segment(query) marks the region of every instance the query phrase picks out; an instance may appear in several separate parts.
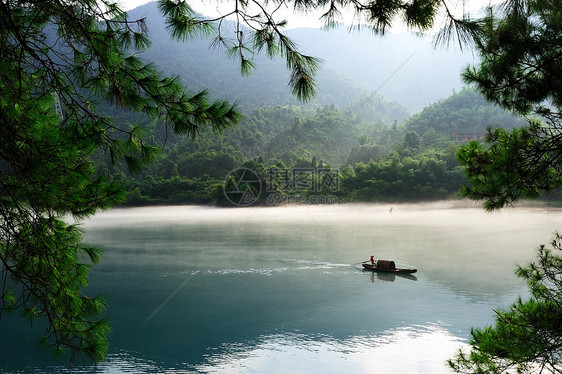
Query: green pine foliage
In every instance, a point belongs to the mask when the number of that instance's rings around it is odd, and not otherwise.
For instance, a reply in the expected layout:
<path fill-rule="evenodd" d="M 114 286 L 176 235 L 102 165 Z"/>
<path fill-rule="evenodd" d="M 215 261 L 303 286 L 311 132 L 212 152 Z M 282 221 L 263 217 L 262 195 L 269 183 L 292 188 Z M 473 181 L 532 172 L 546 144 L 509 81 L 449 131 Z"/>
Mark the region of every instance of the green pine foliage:
<path fill-rule="evenodd" d="M 1 197 L 0 204 L 2 239 L 0 243 L 3 289 L 0 311 L 20 310 L 29 320 L 46 322 L 45 335 L 40 338 L 40 345 L 50 344 L 57 356 L 69 350 L 74 355 L 84 355 L 95 361 L 102 360 L 107 349 L 108 322 L 100 317 L 106 306 L 102 299 L 85 295 L 79 290 L 88 283 L 88 269 L 101 258 L 99 250 L 83 246 L 80 242 L 83 234 L 79 227 L 66 223 L 63 215 L 70 214 L 77 218 L 91 215 L 95 210 L 114 205 L 123 199 L 123 190 L 105 177 L 95 175 L 88 159 L 89 150 L 96 147 L 96 139 L 84 135 L 82 127 L 68 126 L 61 131 L 59 115 L 54 111 L 53 96 L 39 97 L 27 96 L 27 100 L 14 103 L 8 93 L 3 92 L 0 109 L 4 119 L 0 125 L 5 135 L 0 141 L 2 152 Z"/>
<path fill-rule="evenodd" d="M 509 132 L 490 130 L 484 145 L 470 144 L 459 151 L 459 160 L 465 167 L 469 182 L 464 191 L 465 195 L 475 199 L 484 200 L 487 209 L 496 209 L 524 198 L 535 198 L 562 186 L 561 160 L 562 150 L 562 97 L 561 74 L 562 54 L 560 48 L 562 41 L 562 11 L 559 3 L 546 1 L 526 1 L 507 4 L 504 8 L 496 12 L 491 9 L 483 24 L 480 37 L 476 39 L 476 47 L 482 57 L 479 64 L 466 69 L 463 76 L 466 81 L 474 84 L 487 99 L 498 104 L 504 108 L 527 117 L 527 127 Z"/>
<path fill-rule="evenodd" d="M 562 351 L 560 345 L 562 334 L 562 309 L 560 303 L 562 299 L 562 279 L 560 271 L 562 267 L 562 237 L 557 233 L 549 249 L 543 245 L 539 247 L 537 260 L 523 267 L 519 267 L 516 274 L 527 282 L 531 297 L 527 300 L 519 299 L 506 309 L 496 311 L 495 323 L 489 327 L 472 329 L 470 343 L 472 349 L 468 352 L 460 351 L 456 358 L 449 361 L 449 365 L 458 373 L 498 373 L 515 372 L 519 373 L 558 372 Z"/>
<path fill-rule="evenodd" d="M 103 317 L 105 303 L 99 298 L 84 294 L 82 288 L 88 284 L 88 269 L 100 259 L 100 251 L 80 244 L 84 233 L 70 221 L 82 219 L 123 201 L 124 191 L 109 172 L 121 169 L 136 172 L 159 156 L 159 150 L 146 137 L 136 123 L 116 125 L 98 103 L 103 103 L 160 119 L 171 132 L 195 136 L 210 127 L 219 132 L 235 124 L 240 118 L 234 106 L 223 101 L 209 101 L 207 92 L 189 93 L 176 77 L 165 77 L 155 67 L 139 58 L 137 54 L 149 45 L 143 20 L 129 20 L 124 12 L 112 2 L 83 0 L 75 2 L 57 1 L 40 2 L 8 1 L 0 3 L 0 156 L 0 272 L 1 292 L 0 313 L 17 310 L 34 323 L 41 323 L 45 332 L 39 341 L 39 346 L 51 346 L 56 355 L 69 354 L 74 361 L 83 355 L 96 363 L 104 359 L 108 344 L 109 324 Z M 91 161 L 103 154 L 113 164 L 102 169 Z"/>
<path fill-rule="evenodd" d="M 474 84 L 487 99 L 507 109 L 526 117 L 528 124 L 524 127 L 511 130 L 489 129 L 484 143 L 470 142 L 458 151 L 458 159 L 465 170 L 469 183 L 463 187 L 463 195 L 484 201 L 486 210 L 498 209 L 524 198 L 536 198 L 546 193 L 552 196 L 559 195 L 562 178 L 561 167 L 562 141 L 560 68 L 562 61 L 561 45 L 562 11 L 558 1 L 508 1 L 501 8 L 491 9 L 482 21 L 483 27 L 475 43 L 481 56 L 479 64 L 467 69 L 464 74 L 465 80 Z M 470 352 L 461 352 L 448 363 L 458 373 L 511 373 L 560 372 L 561 358 L 562 277 L 561 236 L 557 233 L 550 249 L 540 246 L 537 261 L 518 269 L 516 274 L 527 282 L 531 296 L 528 300 L 519 299 L 507 309 L 497 311 L 495 325 L 471 330 Z"/>

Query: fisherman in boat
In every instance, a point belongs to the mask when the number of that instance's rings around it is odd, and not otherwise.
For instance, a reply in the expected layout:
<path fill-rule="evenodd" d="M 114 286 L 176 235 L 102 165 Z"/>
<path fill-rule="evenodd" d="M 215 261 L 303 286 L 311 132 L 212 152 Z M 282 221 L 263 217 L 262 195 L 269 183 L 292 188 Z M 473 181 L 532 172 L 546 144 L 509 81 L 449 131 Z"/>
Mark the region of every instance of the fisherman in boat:
<path fill-rule="evenodd" d="M 374 255 L 370 256 L 371 265 L 373 265 L 374 267 L 375 263 L 374 256 L 372 256 Z"/>

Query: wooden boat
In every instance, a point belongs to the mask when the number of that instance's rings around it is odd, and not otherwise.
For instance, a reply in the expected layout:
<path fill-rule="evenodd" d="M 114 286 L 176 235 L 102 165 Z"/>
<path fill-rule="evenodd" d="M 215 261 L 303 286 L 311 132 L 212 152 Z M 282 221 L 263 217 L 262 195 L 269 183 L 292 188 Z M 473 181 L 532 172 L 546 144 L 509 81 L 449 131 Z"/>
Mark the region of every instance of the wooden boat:
<path fill-rule="evenodd" d="M 398 273 L 405 274 L 409 274 L 416 273 L 417 269 L 396 268 L 394 261 L 382 260 L 377 260 L 374 265 L 367 263 L 362 263 L 363 268 L 369 270 L 377 272 Z"/>

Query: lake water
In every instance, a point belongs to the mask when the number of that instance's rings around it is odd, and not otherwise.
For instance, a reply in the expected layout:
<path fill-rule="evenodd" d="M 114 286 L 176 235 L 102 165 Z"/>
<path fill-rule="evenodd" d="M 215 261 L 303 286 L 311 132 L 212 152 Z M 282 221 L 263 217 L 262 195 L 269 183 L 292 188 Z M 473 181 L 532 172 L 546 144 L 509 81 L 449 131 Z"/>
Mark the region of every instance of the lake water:
<path fill-rule="evenodd" d="M 534 259 L 538 245 L 549 243 L 562 222 L 562 211 L 550 209 L 512 208 L 489 214 L 476 205 L 460 207 L 453 203 L 415 205 L 347 205 L 225 209 L 191 206 L 118 209 L 105 212 L 84 223 L 87 243 L 101 247 L 105 252 L 102 263 L 93 269 L 87 294 L 102 294 L 110 305 L 107 315 L 113 324 L 108 361 L 96 366 L 86 365 L 70 366 L 52 361 L 48 352 L 35 352 L 30 345 L 35 333 L 20 318 L 4 315 L 0 325 L 0 372 L 13 373 L 430 373 L 448 373 L 445 361 L 466 344 L 470 327 L 487 325 L 493 322 L 493 309 L 509 305 L 519 295 L 527 295 L 524 283 L 513 275 L 516 265 Z M 376 258 L 394 260 L 399 267 L 416 267 L 419 272 L 409 277 L 374 274 L 351 265 L 368 259 L 373 254 Z"/>

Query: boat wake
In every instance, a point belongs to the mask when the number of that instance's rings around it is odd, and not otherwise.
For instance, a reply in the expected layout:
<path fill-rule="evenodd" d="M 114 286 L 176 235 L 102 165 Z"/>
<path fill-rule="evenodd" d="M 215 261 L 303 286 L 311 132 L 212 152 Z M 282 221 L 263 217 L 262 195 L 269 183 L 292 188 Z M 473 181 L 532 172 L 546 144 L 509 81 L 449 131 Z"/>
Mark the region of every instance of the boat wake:
<path fill-rule="evenodd" d="M 231 275 L 248 274 L 256 274 L 268 276 L 292 271 L 315 270 L 323 270 L 343 268 L 348 268 L 350 264 L 345 264 L 325 262 L 311 260 L 288 258 L 279 258 L 272 261 L 280 263 L 284 266 L 275 267 L 245 268 L 231 268 L 209 269 L 202 271 L 203 274 Z"/>

